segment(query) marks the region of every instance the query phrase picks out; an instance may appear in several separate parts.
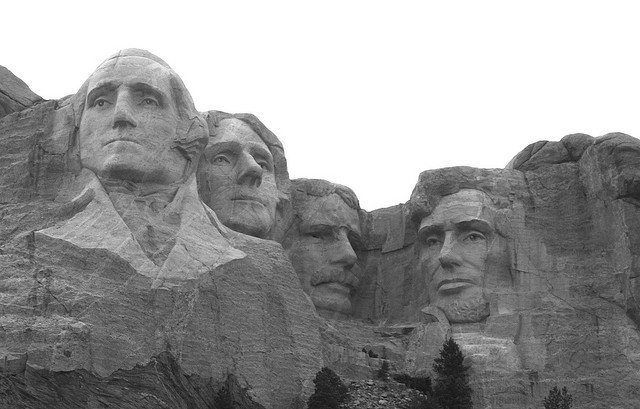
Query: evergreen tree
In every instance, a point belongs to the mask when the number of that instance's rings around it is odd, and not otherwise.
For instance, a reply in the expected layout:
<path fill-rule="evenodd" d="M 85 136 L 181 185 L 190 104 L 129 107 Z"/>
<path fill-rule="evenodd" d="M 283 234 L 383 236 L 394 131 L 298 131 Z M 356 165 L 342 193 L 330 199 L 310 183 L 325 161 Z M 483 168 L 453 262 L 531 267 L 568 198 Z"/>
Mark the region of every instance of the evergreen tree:
<path fill-rule="evenodd" d="M 561 392 L 555 385 L 550 391 L 548 396 L 544 400 L 544 409 L 570 409 L 572 406 L 572 395 L 568 393 L 566 387 L 563 387 Z"/>
<path fill-rule="evenodd" d="M 340 403 L 344 402 L 348 396 L 348 389 L 336 373 L 327 367 L 323 367 L 316 375 L 314 381 L 315 387 L 315 391 L 310 397 L 308 401 L 308 409 L 337 409 Z"/>
<path fill-rule="evenodd" d="M 444 342 L 440 355 L 435 361 L 433 368 L 436 375 L 434 391 L 434 396 L 443 409 L 467 409 L 472 408 L 471 394 L 472 390 L 469 385 L 467 372 L 469 368 L 463 365 L 464 357 L 457 343 L 451 337 Z"/>
<path fill-rule="evenodd" d="M 387 359 L 384 359 L 382 364 L 380 368 L 378 369 L 377 373 L 377 377 L 385 381 L 388 380 L 389 376 L 389 364 Z"/>

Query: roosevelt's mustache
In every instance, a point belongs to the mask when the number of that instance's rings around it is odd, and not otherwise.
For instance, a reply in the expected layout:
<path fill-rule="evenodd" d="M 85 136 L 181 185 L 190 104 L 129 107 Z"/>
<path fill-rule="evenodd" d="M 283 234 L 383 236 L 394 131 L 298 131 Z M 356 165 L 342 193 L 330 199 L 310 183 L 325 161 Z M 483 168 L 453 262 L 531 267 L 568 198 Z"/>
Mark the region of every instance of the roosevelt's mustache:
<path fill-rule="evenodd" d="M 354 273 L 359 271 L 359 267 L 355 265 L 351 268 L 347 268 L 336 266 L 328 266 L 320 268 L 313 273 L 310 279 L 310 284 L 314 286 L 325 283 L 329 283 L 336 282 L 355 289 L 359 284 L 360 281 Z"/>

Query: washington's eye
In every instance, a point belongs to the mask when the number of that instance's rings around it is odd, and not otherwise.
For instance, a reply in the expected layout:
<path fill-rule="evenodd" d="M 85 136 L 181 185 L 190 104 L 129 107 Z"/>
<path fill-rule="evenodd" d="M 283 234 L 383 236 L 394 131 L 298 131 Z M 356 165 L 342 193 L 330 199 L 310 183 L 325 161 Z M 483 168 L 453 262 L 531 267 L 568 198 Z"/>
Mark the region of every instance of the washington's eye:
<path fill-rule="evenodd" d="M 485 236 L 482 234 L 478 232 L 472 232 L 468 234 L 467 234 L 465 238 L 465 240 L 473 242 L 482 241 L 480 240 L 485 240 Z"/>
<path fill-rule="evenodd" d="M 157 106 L 159 105 L 157 101 L 155 99 L 148 97 L 147 97 L 142 100 L 142 104 L 145 105 Z"/>
<path fill-rule="evenodd" d="M 103 107 L 107 104 L 109 104 L 109 101 L 104 98 L 100 97 L 95 100 L 94 101 L 92 105 L 94 107 Z"/>

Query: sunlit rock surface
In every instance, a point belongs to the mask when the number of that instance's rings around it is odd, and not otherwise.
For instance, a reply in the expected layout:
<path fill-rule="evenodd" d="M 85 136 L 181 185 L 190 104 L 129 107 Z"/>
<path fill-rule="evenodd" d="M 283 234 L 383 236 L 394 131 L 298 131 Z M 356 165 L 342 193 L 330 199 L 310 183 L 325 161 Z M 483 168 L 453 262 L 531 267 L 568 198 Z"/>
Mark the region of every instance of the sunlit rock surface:
<path fill-rule="evenodd" d="M 231 373 L 251 401 L 268 408 L 302 407 L 313 389 L 313 376 L 322 367 L 318 319 L 280 245 L 227 230 L 217 220 L 214 213 L 198 199 L 194 175 L 179 188 L 170 206 L 178 221 L 174 244 L 164 258 L 154 263 L 138 245 L 141 241 L 119 215 L 94 172 L 80 168 L 75 142 L 77 128 L 72 105 L 68 100 L 48 101 L 0 119 L 2 226 L 0 264 L 0 304 L 2 308 L 0 343 L 6 376 L 27 377 L 9 384 L 28 383 L 33 370 L 45 378 L 63 372 L 87 371 L 100 379 L 150 363 L 153 357 L 166 352 L 175 357 L 176 366 L 186 376 L 196 376 L 220 385 Z M 37 401 L 39 389 L 28 389 Z M 0 397 L 12 402 L 11 391 Z"/>
<path fill-rule="evenodd" d="M 558 142 L 535 142 L 516 155 L 505 169 L 450 168 L 424 171 L 404 204 L 368 212 L 355 206 L 317 206 L 318 221 L 349 213 L 352 222 L 358 212 L 359 229 L 350 222 L 335 229 L 344 234 L 356 258 L 345 264 L 355 277 L 347 308 L 319 317 L 300 277 L 293 266 L 280 243 L 245 235 L 224 227 L 215 212 L 198 198 L 197 186 L 216 183 L 186 178 L 177 189 L 167 224 L 178 228 L 153 236 L 130 226 L 117 210 L 119 204 L 93 171 L 83 168 L 77 137 L 81 119 L 72 98 L 43 102 L 14 79 L 1 82 L 3 92 L 17 89 L 0 114 L 0 354 L 0 407 L 68 407 L 99 404 L 109 407 L 154 407 L 161 402 L 169 407 L 215 407 L 214 398 L 223 385 L 231 389 L 236 403 L 245 408 L 302 408 L 313 389 L 314 374 L 325 364 L 348 378 L 371 378 L 386 359 L 393 373 L 428 376 L 443 341 L 451 335 L 460 344 L 471 369 L 474 405 L 483 408 L 539 407 L 551 386 L 567 386 L 578 408 L 635 408 L 640 400 L 640 302 L 640 140 L 621 133 L 596 138 L 582 134 L 569 135 Z M 466 316 L 451 314 L 429 286 L 428 273 L 435 270 L 444 248 L 455 250 L 462 261 L 471 254 L 477 257 L 476 299 L 482 300 L 482 313 Z M 296 239 L 315 231 L 302 229 L 285 195 L 288 185 L 285 166 L 276 215 L 257 236 Z M 463 225 L 447 230 L 459 214 L 471 215 L 464 199 L 477 204 L 490 229 Z M 170 251 L 155 253 L 138 243 L 146 236 L 162 241 L 163 233 L 175 238 Z M 445 295 L 464 300 L 463 274 L 444 284 Z M 465 247 L 465 238 L 478 245 L 481 233 L 487 247 Z M 447 235 L 464 231 L 467 235 L 448 242 Z M 316 251 L 306 243 L 295 251 Z M 136 223 L 153 225 L 143 216 Z M 212 164 L 219 152 L 210 151 Z"/>

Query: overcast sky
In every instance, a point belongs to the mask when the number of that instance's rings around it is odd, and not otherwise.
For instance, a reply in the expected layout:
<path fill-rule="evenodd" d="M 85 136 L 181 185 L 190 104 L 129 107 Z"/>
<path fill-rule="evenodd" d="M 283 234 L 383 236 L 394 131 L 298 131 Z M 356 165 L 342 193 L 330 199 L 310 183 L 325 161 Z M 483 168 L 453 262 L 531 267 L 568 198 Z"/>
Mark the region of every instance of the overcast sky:
<path fill-rule="evenodd" d="M 14 1 L 2 5 L 0 61 L 41 96 L 50 100 L 74 93 L 102 61 L 122 48 L 145 48 L 168 62 L 188 86 L 198 109 L 254 113 L 283 141 L 291 177 L 321 178 L 349 186 L 356 192 L 364 209 L 373 210 L 407 201 L 421 170 L 461 165 L 501 169 L 521 149 L 538 140 L 558 140 L 567 134 L 581 132 L 596 136 L 617 131 L 640 137 L 640 6 L 634 1 L 374 1 L 253 1 L 195 2 L 121 1 L 98 2 L 48 1 Z"/>

